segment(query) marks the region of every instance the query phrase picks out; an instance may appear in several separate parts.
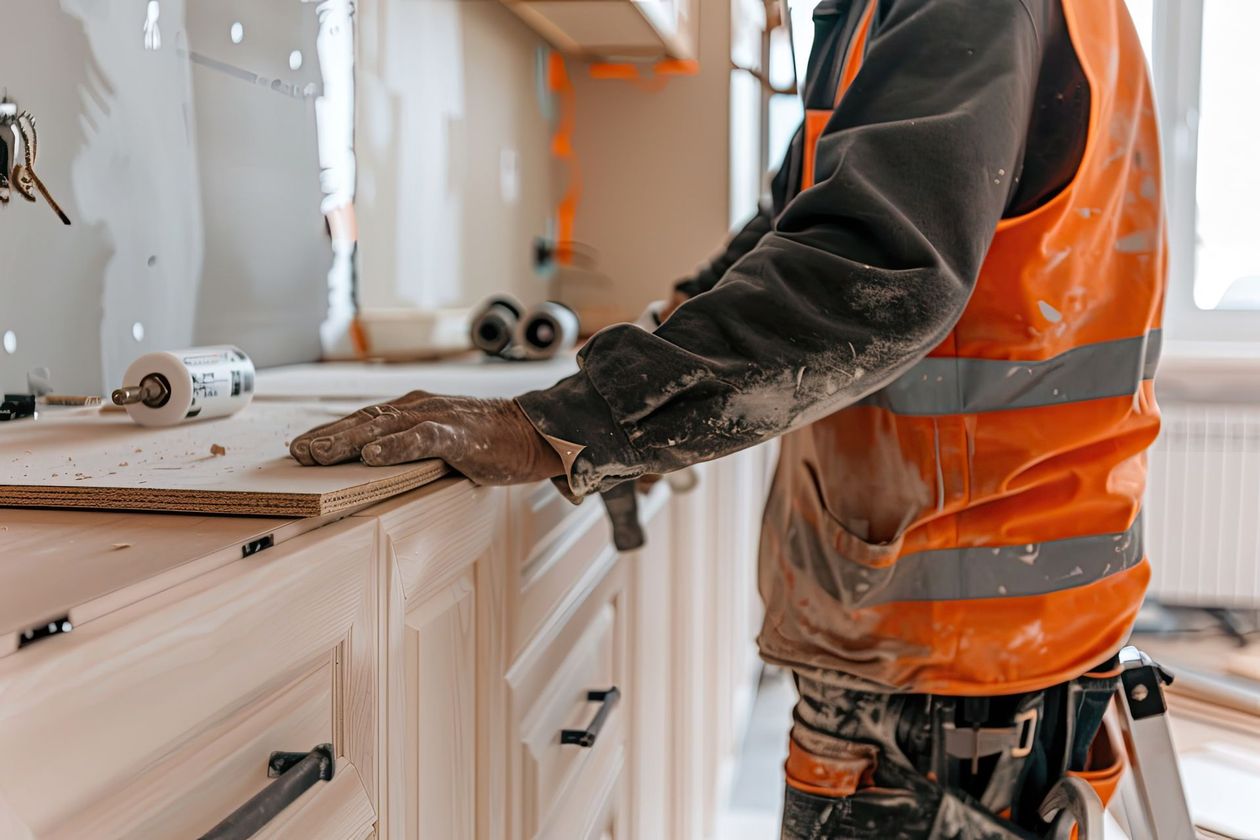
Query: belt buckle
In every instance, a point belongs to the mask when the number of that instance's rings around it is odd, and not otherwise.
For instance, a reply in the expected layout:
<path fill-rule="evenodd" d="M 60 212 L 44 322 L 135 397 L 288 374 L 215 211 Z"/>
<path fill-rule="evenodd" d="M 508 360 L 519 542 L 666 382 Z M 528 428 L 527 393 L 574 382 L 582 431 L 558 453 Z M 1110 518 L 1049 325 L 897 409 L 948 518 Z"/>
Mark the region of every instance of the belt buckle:
<path fill-rule="evenodd" d="M 1014 725 L 1019 728 L 1018 745 L 1012 748 L 1010 754 L 1012 758 L 1024 758 L 1031 754 L 1035 742 L 1038 717 L 1038 711 L 1035 707 L 1018 714 L 1014 720 Z"/>

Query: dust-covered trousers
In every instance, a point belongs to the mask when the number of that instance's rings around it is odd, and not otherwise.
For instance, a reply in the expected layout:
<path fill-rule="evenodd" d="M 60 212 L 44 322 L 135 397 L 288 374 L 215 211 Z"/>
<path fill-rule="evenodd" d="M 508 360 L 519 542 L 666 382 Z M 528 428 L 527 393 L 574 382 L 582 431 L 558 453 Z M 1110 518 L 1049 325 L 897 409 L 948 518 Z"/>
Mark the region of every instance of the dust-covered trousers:
<path fill-rule="evenodd" d="M 989 698 L 959 698 L 919 694 L 879 694 L 839 688 L 796 675 L 798 695 L 787 765 L 782 840 L 894 840 L 1000 840 L 1038 838 L 1048 829 L 1037 813 L 1046 793 L 1067 773 L 1083 777 L 1107 801 L 1124 767 L 1119 752 L 1100 723 L 1118 684 L 1119 668 L 1112 662 L 1076 680 L 1038 692 Z M 994 752 L 991 733 L 1011 732 L 1009 743 Z"/>

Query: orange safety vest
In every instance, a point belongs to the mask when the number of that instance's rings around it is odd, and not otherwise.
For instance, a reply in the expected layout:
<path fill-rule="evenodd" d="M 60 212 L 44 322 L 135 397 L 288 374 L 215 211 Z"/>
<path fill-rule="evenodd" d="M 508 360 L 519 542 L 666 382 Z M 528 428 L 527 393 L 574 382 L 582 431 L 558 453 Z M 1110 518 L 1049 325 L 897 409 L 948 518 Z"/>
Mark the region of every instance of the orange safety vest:
<path fill-rule="evenodd" d="M 1088 139 L 1074 180 L 1051 200 L 1025 215 L 1000 221 L 968 306 L 947 339 L 895 382 L 863 401 L 785 437 L 763 532 L 760 586 L 768 611 L 760 642 L 764 657 L 820 679 L 867 689 L 976 696 L 1037 690 L 1077 677 L 1114 654 L 1126 639 L 1149 580 L 1140 515 L 1146 472 L 1146 450 L 1158 433 L 1159 415 L 1152 389 L 1165 287 L 1166 253 L 1157 123 L 1144 55 L 1122 0 L 1062 0 L 1069 33 L 1091 90 Z M 878 0 L 871 0 L 847 52 L 837 103 L 860 68 Z M 831 112 L 807 113 L 803 187 L 813 185 L 815 146 Z"/>

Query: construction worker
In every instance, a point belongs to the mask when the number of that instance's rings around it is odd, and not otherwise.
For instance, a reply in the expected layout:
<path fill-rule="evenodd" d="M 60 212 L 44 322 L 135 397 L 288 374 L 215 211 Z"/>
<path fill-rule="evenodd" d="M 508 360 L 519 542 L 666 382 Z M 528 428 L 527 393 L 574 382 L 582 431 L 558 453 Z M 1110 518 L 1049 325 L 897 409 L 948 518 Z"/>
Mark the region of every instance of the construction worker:
<path fill-rule="evenodd" d="M 763 657 L 793 671 L 800 696 L 790 737 L 783 838 L 1026 838 L 1046 835 L 1038 809 L 1048 790 L 1068 773 L 1082 775 L 1106 797 L 1121 770 L 1099 721 L 1115 685 L 1114 656 L 1127 636 L 1148 581 L 1140 518 L 1146 451 L 1160 424 L 1152 390 L 1165 281 L 1165 249 L 1158 135 L 1147 67 L 1122 0 L 821 0 L 803 93 L 806 117 L 773 184 L 772 200 L 711 263 L 676 287 L 682 304 L 654 334 L 627 324 L 600 331 L 580 352 L 581 372 L 549 389 L 502 402 L 414 393 L 299 436 L 291 451 L 305 465 L 360 459 L 375 466 L 437 456 L 478 483 L 503 484 L 551 478 L 573 499 L 649 474 L 662 474 L 783 436 L 780 462 L 764 519 L 759 580 L 767 614 L 759 642 Z"/>

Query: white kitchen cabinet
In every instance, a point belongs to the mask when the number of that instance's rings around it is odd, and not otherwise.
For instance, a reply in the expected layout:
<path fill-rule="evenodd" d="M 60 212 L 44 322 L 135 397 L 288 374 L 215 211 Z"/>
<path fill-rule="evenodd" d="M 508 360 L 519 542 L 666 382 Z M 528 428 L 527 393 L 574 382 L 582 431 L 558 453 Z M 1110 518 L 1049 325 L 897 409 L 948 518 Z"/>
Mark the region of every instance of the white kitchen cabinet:
<path fill-rule="evenodd" d="M 617 554 L 598 499 L 573 507 L 548 485 L 482 489 L 453 476 L 336 521 L 222 520 L 181 537 L 180 517 L 76 512 L 0 515 L 0 541 L 14 533 L 61 577 L 44 581 L 32 615 L 65 609 L 84 620 L 72 632 L 0 651 L 0 837 L 193 837 L 204 832 L 268 784 L 269 753 L 333 744 L 337 771 L 277 815 L 257 837 L 411 840 L 702 840 L 717 802 L 720 772 L 735 747 L 741 694 L 751 692 L 753 535 L 764 495 L 767 455 L 763 449 L 699 467 L 696 490 L 676 496 L 665 481 L 639 501 L 648 544 L 637 552 Z M 0 579 L 31 583 L 33 563 L 0 554 Z M 563 743 L 562 730 L 585 731 L 598 719 L 600 731 L 587 745 Z M 125 563 L 109 546 L 124 541 L 145 555 Z M 88 559 L 81 576 L 69 575 L 79 554 Z"/>

